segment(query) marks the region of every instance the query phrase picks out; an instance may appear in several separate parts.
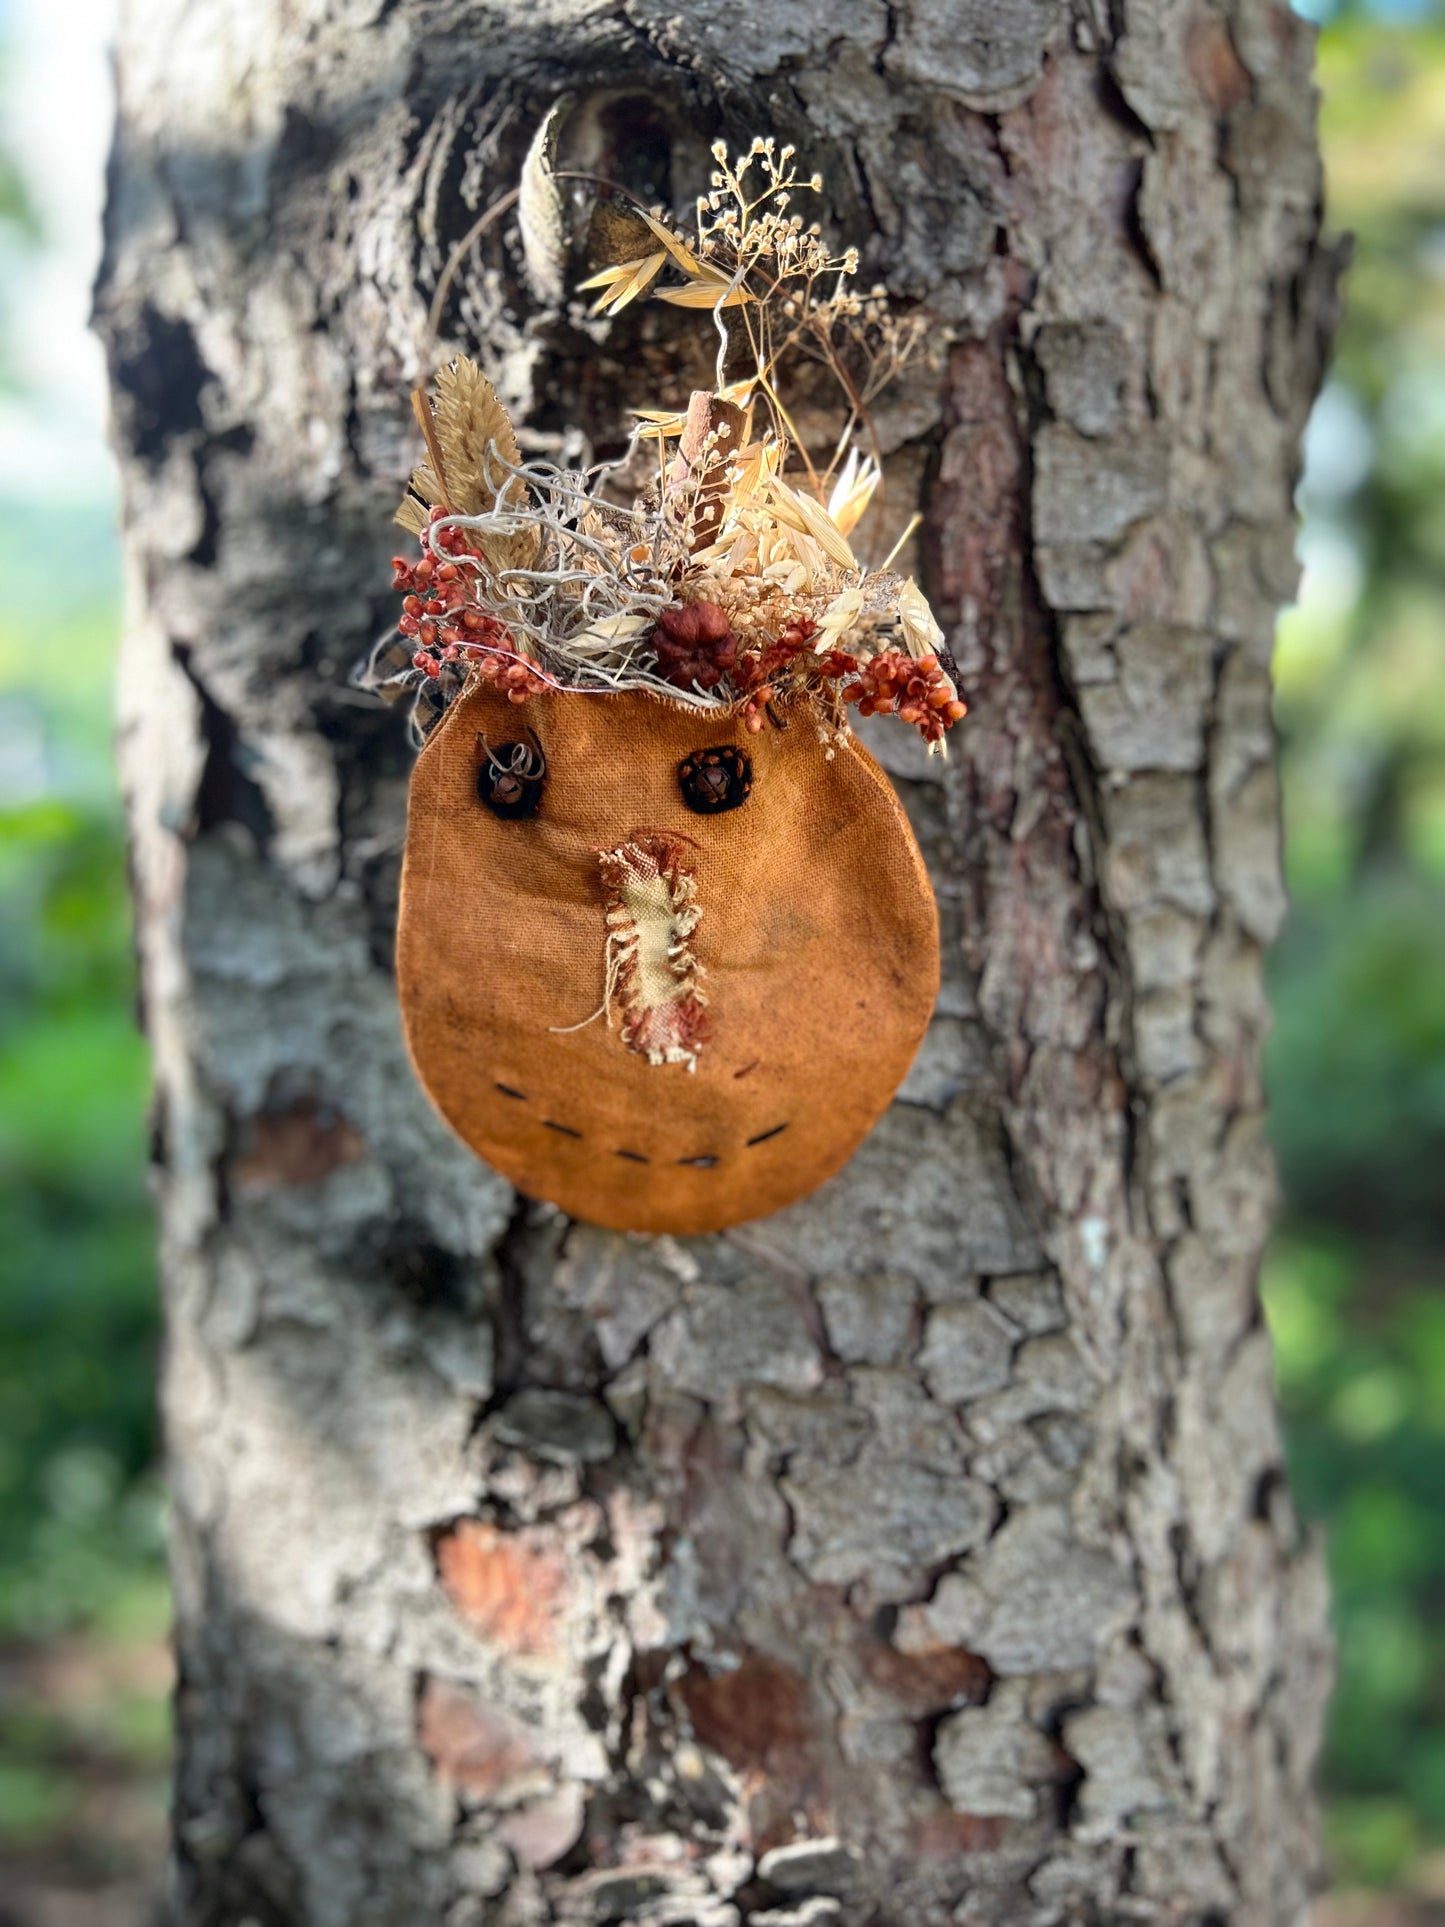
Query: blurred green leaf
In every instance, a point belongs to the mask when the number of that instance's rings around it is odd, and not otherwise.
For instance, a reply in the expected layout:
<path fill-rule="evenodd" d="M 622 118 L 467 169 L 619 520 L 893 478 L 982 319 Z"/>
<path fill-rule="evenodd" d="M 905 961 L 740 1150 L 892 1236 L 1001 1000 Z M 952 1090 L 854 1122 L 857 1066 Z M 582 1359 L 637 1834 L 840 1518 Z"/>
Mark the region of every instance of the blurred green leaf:
<path fill-rule="evenodd" d="M 1422 1842 L 1416 1819 L 1403 1799 L 1358 1800 L 1342 1799 L 1333 1804 L 1327 1815 L 1326 1836 L 1335 1866 L 1347 1869 L 1352 1877 L 1370 1884 L 1387 1885 L 1399 1879 L 1419 1856 Z"/>
<path fill-rule="evenodd" d="M 26 1844 L 53 1834 L 71 1810 L 71 1792 L 65 1777 L 58 1769 L 0 1760 L 0 1840 L 15 1844 Z"/>

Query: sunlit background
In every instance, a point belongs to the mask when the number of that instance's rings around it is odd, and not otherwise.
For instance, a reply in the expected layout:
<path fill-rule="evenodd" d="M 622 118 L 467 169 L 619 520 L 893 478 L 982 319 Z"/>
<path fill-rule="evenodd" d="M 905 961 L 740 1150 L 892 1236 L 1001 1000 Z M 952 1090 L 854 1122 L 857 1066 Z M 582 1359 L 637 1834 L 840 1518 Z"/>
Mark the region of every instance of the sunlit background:
<path fill-rule="evenodd" d="M 1441 1927 L 1445 1920 L 1445 409 L 1445 0 L 1433 4 L 1316 6 L 1332 221 L 1358 238 L 1335 374 L 1309 430 L 1301 604 L 1280 623 L 1278 670 L 1292 920 L 1270 968 L 1277 1019 L 1268 1062 L 1287 1203 L 1266 1282 L 1300 1505 L 1329 1529 L 1341 1666 L 1325 1779 L 1335 1892 L 1321 1916 L 1333 1927 Z M 108 0 L 0 0 L 0 879 L 0 1918 L 7 1927 L 143 1927 L 157 1888 L 164 1826 L 167 1662 L 151 1382 L 157 1336 L 152 1227 L 143 1185 L 146 1056 L 135 1031 L 121 821 L 110 756 L 111 675 L 121 596 L 114 479 L 104 451 L 101 356 L 85 329 L 109 116 Z"/>

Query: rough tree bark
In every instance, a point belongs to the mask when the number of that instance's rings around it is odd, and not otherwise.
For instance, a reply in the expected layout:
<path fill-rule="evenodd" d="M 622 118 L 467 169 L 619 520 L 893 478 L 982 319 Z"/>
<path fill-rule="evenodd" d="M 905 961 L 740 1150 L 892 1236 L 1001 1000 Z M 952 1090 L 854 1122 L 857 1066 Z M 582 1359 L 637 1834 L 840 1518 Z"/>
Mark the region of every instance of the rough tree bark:
<path fill-rule="evenodd" d="M 307 0 L 130 0 L 119 41 L 120 110 L 98 310 L 114 373 L 132 596 L 121 692 L 147 1022 L 155 1046 L 178 1657 L 177 1917 L 189 1927 L 399 1927 L 627 1920 L 708 1927 L 1149 1921 L 1271 1927 L 1300 1920 L 1317 1863 L 1311 1785 L 1330 1664 L 1322 1570 L 1286 1494 L 1255 1275 L 1272 1199 L 1260 1084 L 1261 957 L 1282 916 L 1268 666 L 1274 610 L 1295 583 L 1291 487 L 1332 311 L 1335 259 L 1322 247 L 1308 31 L 1279 0 L 666 0 Z M 688 1243 L 604 1235 L 519 1200 L 448 1138 L 406 1070 L 388 965 L 408 761 L 399 723 L 347 692 L 347 665 L 390 621 L 388 520 L 415 444 L 407 403 L 420 320 L 448 248 L 516 173 L 546 107 L 567 94 L 564 154 L 686 209 L 713 139 L 775 131 L 830 175 L 839 238 L 953 332 L 941 372 L 912 380 L 879 414 L 896 512 L 925 500 L 921 561 L 974 709 L 947 769 L 883 742 L 939 890 L 946 985 L 925 1049 L 899 1100 L 846 1174 L 809 1203 L 739 1234 Z M 712 352 L 703 328 L 653 307 L 593 325 L 538 284 L 505 222 L 473 249 L 443 335 L 477 351 L 542 448 L 615 446 L 625 403 L 682 397 Z"/>

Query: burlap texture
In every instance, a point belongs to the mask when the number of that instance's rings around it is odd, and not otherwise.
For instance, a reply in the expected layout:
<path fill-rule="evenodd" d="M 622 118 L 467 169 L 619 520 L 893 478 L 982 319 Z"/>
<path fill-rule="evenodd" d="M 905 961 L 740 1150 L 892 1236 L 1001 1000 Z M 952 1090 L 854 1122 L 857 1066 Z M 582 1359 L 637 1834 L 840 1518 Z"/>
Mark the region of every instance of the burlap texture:
<path fill-rule="evenodd" d="M 641 693 L 540 696 L 519 709 L 481 683 L 455 702 L 421 754 L 412 776 L 397 951 L 399 993 L 412 1064 L 441 1114 L 468 1145 L 523 1192 L 604 1227 L 685 1234 L 712 1231 L 771 1212 L 811 1191 L 845 1163 L 905 1077 L 935 1003 L 939 974 L 937 916 L 930 885 L 908 823 L 884 774 L 861 746 L 848 744 L 827 761 L 807 710 L 790 711 L 788 728 L 749 736 L 739 720 L 704 715 Z M 652 1064 L 623 1043 L 617 1018 L 558 1035 L 596 1009 L 604 996 L 605 938 L 599 854 L 640 834 L 686 842 L 695 866 L 700 920 L 691 942 L 704 973 L 710 1035 L 696 1066 Z M 501 821 L 476 799 L 480 731 L 495 745 L 531 726 L 549 765 L 540 813 L 530 821 Z M 691 750 L 734 742 L 752 758 L 754 791 L 743 807 L 711 818 L 690 813 L 680 798 L 676 766 Z"/>

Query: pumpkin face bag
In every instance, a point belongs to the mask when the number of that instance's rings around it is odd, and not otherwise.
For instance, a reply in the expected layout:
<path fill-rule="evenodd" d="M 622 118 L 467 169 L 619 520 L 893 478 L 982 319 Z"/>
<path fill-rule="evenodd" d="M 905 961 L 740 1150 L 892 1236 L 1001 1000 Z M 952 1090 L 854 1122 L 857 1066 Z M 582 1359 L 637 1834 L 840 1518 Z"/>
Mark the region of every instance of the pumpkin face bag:
<path fill-rule="evenodd" d="M 511 422 L 473 363 L 459 358 L 417 400 L 427 454 L 398 517 L 421 551 L 395 561 L 406 663 L 389 685 L 417 694 L 413 721 L 424 738 L 410 786 L 397 951 L 402 1020 L 416 1073 L 449 1126 L 523 1193 L 595 1224 L 644 1232 L 709 1232 L 772 1212 L 817 1187 L 853 1153 L 906 1074 L 936 1001 L 940 962 L 935 901 L 909 825 L 883 772 L 848 729 L 848 712 L 895 713 L 934 743 L 964 713 L 941 637 L 920 591 L 856 560 L 849 537 L 877 483 L 877 467 L 840 447 L 829 473 L 788 472 L 789 440 L 775 410 L 773 373 L 789 346 L 769 333 L 769 316 L 805 322 L 841 359 L 852 347 L 896 362 L 910 346 L 884 314 L 842 294 L 800 302 L 825 268 L 845 287 L 817 235 L 783 212 L 796 180 L 765 142 L 740 164 L 722 153 L 691 245 L 646 214 L 633 217 L 648 250 L 601 271 L 602 305 L 614 311 L 673 270 L 654 292 L 745 318 L 754 378 L 693 396 L 685 414 L 644 416 L 630 468 L 572 472 L 523 458 Z M 630 504 L 613 499 L 619 474 L 652 471 Z"/>

